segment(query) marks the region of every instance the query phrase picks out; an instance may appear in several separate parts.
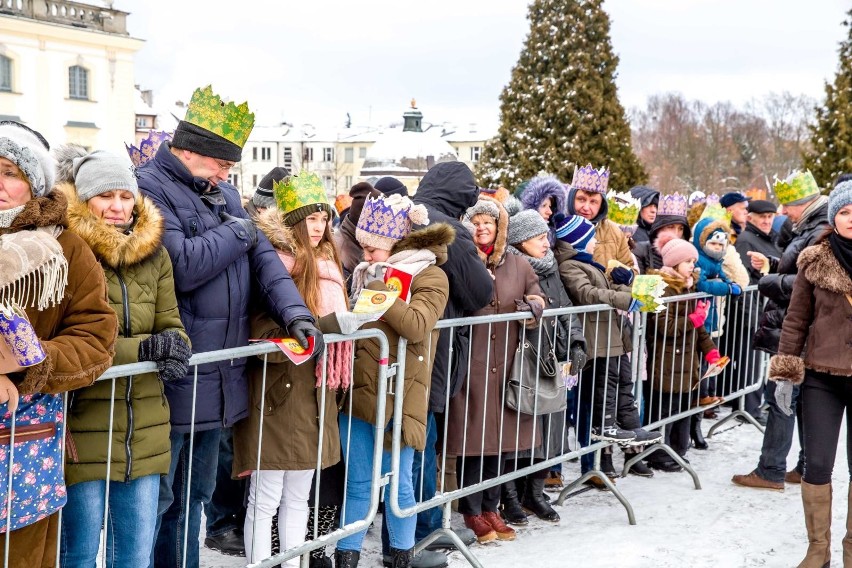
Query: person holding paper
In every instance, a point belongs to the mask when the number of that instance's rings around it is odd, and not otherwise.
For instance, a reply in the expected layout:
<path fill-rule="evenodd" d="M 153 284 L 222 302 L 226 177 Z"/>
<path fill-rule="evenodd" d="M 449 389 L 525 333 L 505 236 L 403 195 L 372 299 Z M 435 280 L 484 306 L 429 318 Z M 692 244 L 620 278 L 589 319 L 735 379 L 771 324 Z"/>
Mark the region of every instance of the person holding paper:
<path fill-rule="evenodd" d="M 431 376 L 438 336 L 435 326 L 444 311 L 449 293 L 448 277 L 438 266 L 446 261 L 448 247 L 455 239 L 455 231 L 450 225 L 439 223 L 414 231 L 412 225 L 425 225 L 429 222 L 425 206 L 413 204 L 408 197 L 393 195 L 366 200 L 356 228 L 356 236 L 364 251 L 364 261 L 357 265 L 352 276 L 352 299 L 357 298 L 362 289 L 386 291 L 385 274 L 389 267 L 412 275 L 409 303 L 397 297 L 379 321 L 363 326 L 380 330 L 388 337 L 390 352 L 388 364 L 395 363 L 399 339 L 406 339 L 405 382 L 403 397 L 402 442 L 400 457 L 399 506 L 405 508 L 415 505 L 412 471 L 415 450 L 422 451 L 426 443 L 426 426 Z M 352 416 L 340 413 L 340 432 L 344 455 L 349 455 L 347 495 L 344 524 L 364 518 L 369 509 L 379 370 L 378 343 L 373 340 L 361 340 L 356 343 L 354 378 L 350 393 Z M 412 563 L 417 516 L 398 518 L 388 505 L 384 514 L 390 539 L 389 564 L 395 567 L 407 567 Z M 335 567 L 340 568 L 355 568 L 358 564 L 366 530 L 339 540 L 335 556 Z M 393 396 L 388 395 L 385 417 L 386 442 L 390 435 L 389 423 L 393 415 Z M 390 471 L 391 452 L 386 449 L 382 455 L 382 472 Z M 385 487 L 385 500 L 390 498 L 390 485 Z"/>

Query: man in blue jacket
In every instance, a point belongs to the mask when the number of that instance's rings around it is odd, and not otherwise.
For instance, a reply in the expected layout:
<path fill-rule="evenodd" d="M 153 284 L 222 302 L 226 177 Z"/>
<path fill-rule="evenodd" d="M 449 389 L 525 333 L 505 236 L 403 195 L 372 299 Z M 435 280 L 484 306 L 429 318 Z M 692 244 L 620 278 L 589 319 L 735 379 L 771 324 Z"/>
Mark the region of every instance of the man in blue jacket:
<path fill-rule="evenodd" d="M 185 119 L 178 124 L 172 142 L 161 145 L 155 157 L 138 171 L 139 189 L 156 203 L 164 218 L 163 243 L 173 262 L 175 287 L 181 318 L 196 353 L 245 346 L 249 338 L 249 304 L 262 303 L 271 317 L 307 348 L 307 336 L 314 336 L 316 356 L 324 349 L 322 337 L 288 273 L 268 240 L 256 229 L 241 205 L 237 189 L 225 182 L 230 168 L 241 159 L 241 151 L 254 122 L 245 105 L 223 104 L 209 87 L 195 91 Z M 219 463 L 220 440 L 229 437 L 231 425 L 248 415 L 248 396 L 245 358 L 233 358 L 192 368 L 184 379 L 163 383 L 171 411 L 171 467 L 160 485 L 158 535 L 151 566 L 172 568 L 182 566 L 185 548 L 186 568 L 196 568 L 199 562 L 198 546 L 202 506 L 210 502 L 219 469 L 230 471 L 230 463 Z M 183 535 L 188 500 L 188 534 Z"/>

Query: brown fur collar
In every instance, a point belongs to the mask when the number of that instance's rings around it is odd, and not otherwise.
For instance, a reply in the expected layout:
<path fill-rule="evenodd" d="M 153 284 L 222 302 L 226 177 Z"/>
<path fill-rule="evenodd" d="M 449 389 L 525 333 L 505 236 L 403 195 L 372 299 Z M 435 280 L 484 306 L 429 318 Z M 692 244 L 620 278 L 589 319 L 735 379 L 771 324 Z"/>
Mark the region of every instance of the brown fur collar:
<path fill-rule="evenodd" d="M 65 182 L 58 185 L 57 190 L 62 192 L 68 200 L 68 229 L 82 238 L 101 262 L 112 269 L 136 265 L 153 256 L 161 247 L 163 228 L 163 217 L 153 202 L 148 198 L 140 195 L 137 199 L 134 208 L 134 216 L 135 222 L 130 233 L 125 234 L 93 215 L 89 210 L 87 204 L 79 199 L 75 186 L 71 183 Z"/>
<path fill-rule="evenodd" d="M 54 225 L 67 226 L 66 199 L 62 194 L 55 189 L 43 197 L 34 198 L 27 202 L 23 210 L 16 217 L 9 228 L 0 229 L 2 233 L 11 233 L 23 230 Z"/>
<path fill-rule="evenodd" d="M 713 232 L 720 229 L 730 236 L 731 230 L 729 225 L 722 221 L 716 220 L 707 224 L 703 229 L 699 237 L 700 246 L 703 248 L 710 236 Z"/>
<path fill-rule="evenodd" d="M 499 266 L 502 262 L 507 251 L 508 229 L 509 215 L 502 203 L 488 195 L 481 194 L 478 199 L 478 202 L 489 202 L 495 204 L 498 211 L 497 228 L 493 251 L 487 256 L 479 250 L 480 257 L 490 269 Z M 465 216 L 463 223 L 475 238 L 475 229 L 470 220 L 475 214 L 469 217 L 471 209 L 477 208 L 475 204 Z"/>
<path fill-rule="evenodd" d="M 809 282 L 816 286 L 838 294 L 847 294 L 852 295 L 852 280 L 849 275 L 840 264 L 834 255 L 827 239 L 817 244 L 806 248 L 799 254 L 797 265 Z"/>
<path fill-rule="evenodd" d="M 434 223 L 423 228 L 413 231 L 405 238 L 397 242 L 394 246 L 391 252 L 392 255 L 405 250 L 415 250 L 428 249 L 436 255 L 436 265 L 442 265 L 447 260 L 447 248 L 455 239 L 455 229 L 450 225 L 446 223 Z"/>
<path fill-rule="evenodd" d="M 258 228 L 267 238 L 276 250 L 295 256 L 295 243 L 292 227 L 287 226 L 284 222 L 284 217 L 280 210 L 271 206 L 258 215 L 254 220 Z M 315 251 L 325 258 L 334 258 L 333 251 L 334 246 L 332 242 L 327 242 L 322 244 L 320 250 Z"/>

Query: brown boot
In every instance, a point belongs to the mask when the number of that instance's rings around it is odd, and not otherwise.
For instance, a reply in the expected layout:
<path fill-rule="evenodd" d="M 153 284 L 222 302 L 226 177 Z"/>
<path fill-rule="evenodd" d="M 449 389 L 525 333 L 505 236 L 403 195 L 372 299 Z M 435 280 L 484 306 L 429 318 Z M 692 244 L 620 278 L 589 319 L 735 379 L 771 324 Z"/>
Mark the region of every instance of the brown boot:
<path fill-rule="evenodd" d="M 478 542 L 483 544 L 497 539 L 497 534 L 491 526 L 482 515 L 469 515 L 465 514 L 463 516 L 466 527 L 472 530 L 475 534 Z"/>
<path fill-rule="evenodd" d="M 852 568 L 852 486 L 851 484 L 848 491 L 847 508 L 847 512 L 846 533 L 842 541 L 843 553 L 843 562 L 844 568 Z"/>
<path fill-rule="evenodd" d="M 794 469 L 785 473 L 784 480 L 787 483 L 796 484 L 800 484 L 802 480 L 802 474 L 800 473 L 794 468 Z"/>
<path fill-rule="evenodd" d="M 483 511 L 482 517 L 492 528 L 495 532 L 498 539 L 501 540 L 514 540 L 516 535 L 515 531 L 505 523 L 497 512 Z"/>
<path fill-rule="evenodd" d="M 784 482 L 775 482 L 762 478 L 756 470 L 746 475 L 740 474 L 734 475 L 732 478 L 732 483 L 745 487 L 776 490 L 779 491 L 784 491 Z"/>
<path fill-rule="evenodd" d="M 830 565 L 830 543 L 831 507 L 832 489 L 831 484 L 819 485 L 813 485 L 802 481 L 802 497 L 805 519 L 809 542 L 808 550 L 804 559 L 797 568 L 824 568 Z"/>

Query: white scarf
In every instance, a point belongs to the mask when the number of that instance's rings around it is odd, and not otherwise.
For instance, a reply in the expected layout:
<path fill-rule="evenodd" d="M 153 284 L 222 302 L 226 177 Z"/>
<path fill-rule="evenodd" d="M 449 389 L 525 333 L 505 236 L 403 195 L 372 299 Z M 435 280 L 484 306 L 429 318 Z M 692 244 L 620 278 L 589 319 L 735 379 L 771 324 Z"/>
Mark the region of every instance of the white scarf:
<path fill-rule="evenodd" d="M 353 302 L 368 283 L 375 280 L 384 280 L 385 267 L 391 267 L 405 272 L 412 275 L 412 280 L 419 272 L 436 263 L 436 257 L 434 253 L 426 249 L 418 250 L 405 250 L 391 256 L 384 262 L 378 262 L 371 264 L 367 262 L 362 262 L 357 265 L 352 274 L 352 286 L 351 297 Z"/>

